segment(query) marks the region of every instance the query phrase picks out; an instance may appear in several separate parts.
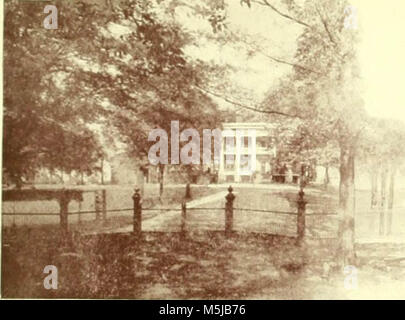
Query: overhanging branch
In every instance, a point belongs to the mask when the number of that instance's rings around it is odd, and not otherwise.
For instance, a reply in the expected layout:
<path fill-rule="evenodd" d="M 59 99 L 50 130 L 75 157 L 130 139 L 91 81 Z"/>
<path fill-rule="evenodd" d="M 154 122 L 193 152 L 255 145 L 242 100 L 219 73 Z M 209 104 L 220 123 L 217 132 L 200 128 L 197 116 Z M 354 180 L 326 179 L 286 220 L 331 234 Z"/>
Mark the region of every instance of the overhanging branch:
<path fill-rule="evenodd" d="M 306 22 L 298 19 L 298 18 L 292 16 L 285 13 L 281 11 L 273 5 L 267 0 L 263 0 L 259 1 L 252 0 L 251 2 L 256 3 L 260 5 L 269 7 L 270 8 L 275 12 L 281 16 L 296 23 L 311 29 L 312 26 Z M 316 6 L 317 11 L 321 19 L 321 21 L 324 27 L 330 41 L 336 46 L 337 44 L 334 38 L 331 33 L 326 21 L 319 11 L 318 7 Z"/>
<path fill-rule="evenodd" d="M 302 119 L 303 118 L 301 115 L 295 114 L 291 114 L 283 112 L 276 110 L 261 109 L 256 106 L 249 106 L 233 100 L 220 94 L 207 89 L 201 87 L 197 85 L 194 86 L 198 88 L 198 89 L 207 94 L 214 96 L 223 100 L 229 103 L 244 109 L 260 113 L 278 115 L 291 118 L 298 118 Z"/>
<path fill-rule="evenodd" d="M 316 8 L 316 9 L 321 21 L 328 36 L 330 41 L 336 46 L 337 44 L 332 35 L 330 31 L 327 23 L 325 19 L 321 13 L 317 5 Z"/>
<path fill-rule="evenodd" d="M 265 6 L 269 7 L 275 12 L 281 16 L 285 18 L 295 22 L 306 27 L 310 27 L 311 26 L 307 23 L 303 21 L 291 16 L 287 14 L 282 12 L 266 0 L 261 0 L 263 1 L 251 1 L 251 2 L 259 4 L 263 6 Z"/>
<path fill-rule="evenodd" d="M 323 74 L 320 72 L 293 62 L 291 62 L 272 56 L 268 54 L 254 44 L 250 43 L 243 39 L 241 41 L 251 47 L 256 51 L 258 52 L 267 58 L 275 62 L 287 65 L 306 71 L 317 74 Z"/>

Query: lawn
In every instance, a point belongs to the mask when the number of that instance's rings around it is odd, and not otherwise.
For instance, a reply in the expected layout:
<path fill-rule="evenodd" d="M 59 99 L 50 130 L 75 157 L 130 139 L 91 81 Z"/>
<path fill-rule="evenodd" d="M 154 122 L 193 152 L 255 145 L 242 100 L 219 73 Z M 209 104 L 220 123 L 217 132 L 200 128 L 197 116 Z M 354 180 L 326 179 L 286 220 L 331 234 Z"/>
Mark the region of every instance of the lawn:
<path fill-rule="evenodd" d="M 336 242 L 330 240 L 312 241 L 301 247 L 296 246 L 293 238 L 251 233 L 237 233 L 227 239 L 222 232 L 191 232 L 185 236 L 178 233 L 152 232 L 143 234 L 143 239 L 137 240 L 130 234 L 107 234 L 91 236 L 74 235 L 71 247 L 60 247 L 58 232 L 46 227 L 34 228 L 22 227 L 4 232 L 3 248 L 2 297 L 59 298 L 119 298 L 154 299 L 301 299 L 322 298 L 335 299 L 364 297 L 373 298 L 373 294 L 387 294 L 391 297 L 402 292 L 391 288 L 402 284 L 405 279 L 405 265 L 400 261 L 384 259 L 389 251 L 394 255 L 404 253 L 404 246 L 361 245 L 357 249 L 359 260 L 359 290 L 351 292 L 344 289 L 344 276 L 334 265 Z M 58 290 L 46 290 L 43 286 L 43 268 L 47 265 L 55 265 L 58 269 Z M 382 292 L 374 290 L 382 286 L 387 290 Z M 325 265 L 331 266 L 326 273 Z"/>
<path fill-rule="evenodd" d="M 256 234 L 236 234 L 228 240 L 222 232 L 191 233 L 184 237 L 178 233 L 145 233 L 143 239 L 138 241 L 130 234 L 114 234 L 91 236 L 75 235 L 71 246 L 63 249 L 59 244 L 57 231 L 53 232 L 45 227 L 34 229 L 23 227 L 6 231 L 3 247 L 3 286 L 2 291 L 4 297 L 42 297 L 147 298 L 208 298 L 245 298 L 270 286 L 283 286 L 290 273 L 292 277 L 298 272 L 302 272 L 306 264 L 305 251 L 295 246 L 295 239 Z M 42 272 L 45 265 L 54 265 L 58 268 L 59 282 L 57 290 L 45 290 L 42 281 L 45 276 Z"/>
<path fill-rule="evenodd" d="M 70 244 L 61 244 L 58 225 L 40 225 L 3 227 L 2 274 L 2 296 L 7 297 L 65 298 L 119 298 L 154 299 L 290 299 L 389 298 L 398 295 L 404 297 L 402 288 L 405 278 L 405 246 L 401 244 L 360 244 L 356 246 L 358 275 L 358 289 L 349 291 L 344 288 L 345 279 L 342 270 L 336 266 L 337 241 L 334 236 L 335 224 L 329 216 L 320 214 L 333 211 L 336 202 L 333 194 L 328 195 L 315 189 L 307 190 L 308 214 L 315 213 L 320 215 L 308 216 L 307 223 L 313 231 L 302 246 L 297 246 L 294 236 L 295 219 L 279 221 L 278 215 L 268 213 L 235 211 L 234 222 L 234 234 L 229 238 L 225 237 L 223 230 L 224 215 L 223 210 L 189 210 L 187 218 L 187 233 L 169 232 L 169 225 L 178 226 L 180 211 L 163 221 L 160 232 L 145 231 L 141 239 L 137 239 L 130 233 L 101 233 L 104 231 L 131 225 L 131 216 L 110 217 L 107 223 L 98 225 L 92 221 L 83 222 L 80 228 L 72 227 Z M 287 187 L 276 192 L 265 188 L 259 190 L 241 187 L 236 189 L 235 209 L 251 208 L 259 210 L 277 210 L 294 211 L 295 189 Z M 58 269 L 58 290 L 46 290 L 43 286 L 43 268 L 47 265 L 55 265 Z M 225 199 L 201 205 L 205 207 L 224 208 Z M 275 223 L 283 225 L 285 229 L 277 229 L 280 233 L 273 232 Z M 145 222 L 155 218 L 145 211 Z M 98 234 L 88 235 L 88 230 L 98 230 Z M 207 194 L 225 191 L 216 189 Z"/>
<path fill-rule="evenodd" d="M 23 225 L 34 226 L 32 225 L 59 224 L 59 204 L 55 201 L 26 201 L 14 202 L 8 201 L 3 203 L 2 210 L 3 213 L 28 213 L 32 215 L 2 215 L 2 221 L 3 225 L 8 226 L 15 224 L 19 226 Z M 131 221 L 133 209 L 133 198 L 134 190 L 133 186 L 125 185 L 123 186 L 115 185 L 101 187 L 106 189 L 107 201 L 107 210 L 129 209 L 125 211 L 113 212 L 108 212 L 108 217 L 123 221 Z M 162 207 L 169 208 L 180 208 L 185 194 L 185 186 L 176 185 L 165 188 L 162 198 L 159 201 L 159 190 L 158 185 L 147 185 L 145 189 L 145 197 L 144 201 L 148 206 L 156 208 Z M 81 222 L 92 222 L 95 218 L 95 194 L 94 189 L 101 190 L 100 185 L 97 188 L 89 186 L 72 186 L 72 188 L 83 189 L 83 201 L 80 203 L 76 201 L 71 201 L 69 205 L 69 213 L 86 212 L 93 212 L 89 213 L 76 214 L 69 216 L 69 223 L 74 224 Z M 217 190 L 201 185 L 196 185 L 191 187 L 192 198 L 197 198 L 217 192 Z M 41 186 L 44 188 L 61 188 L 62 186 Z M 53 213 L 56 215 L 34 215 L 39 213 Z M 91 226 L 91 223 L 86 224 Z"/>

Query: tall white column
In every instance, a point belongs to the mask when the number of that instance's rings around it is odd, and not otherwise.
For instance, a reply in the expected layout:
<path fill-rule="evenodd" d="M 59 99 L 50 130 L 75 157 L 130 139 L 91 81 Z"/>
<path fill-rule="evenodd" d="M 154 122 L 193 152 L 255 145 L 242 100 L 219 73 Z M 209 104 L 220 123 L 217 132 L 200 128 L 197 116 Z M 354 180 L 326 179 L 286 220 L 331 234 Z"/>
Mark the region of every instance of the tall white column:
<path fill-rule="evenodd" d="M 235 132 L 236 145 L 235 156 L 235 182 L 240 182 L 241 178 L 240 177 L 240 166 L 241 148 L 241 140 L 243 136 L 243 131 L 237 129 Z"/>
<path fill-rule="evenodd" d="M 249 135 L 251 138 L 251 144 L 249 147 L 249 154 L 251 154 L 251 160 L 250 164 L 251 174 L 253 175 L 256 171 L 256 146 L 257 148 L 256 141 L 256 130 L 249 130 Z"/>
<path fill-rule="evenodd" d="M 219 165 L 218 180 L 221 181 L 224 179 L 225 161 L 225 155 L 224 151 L 226 147 L 226 136 L 222 135 L 221 137 L 221 141 L 220 158 Z"/>

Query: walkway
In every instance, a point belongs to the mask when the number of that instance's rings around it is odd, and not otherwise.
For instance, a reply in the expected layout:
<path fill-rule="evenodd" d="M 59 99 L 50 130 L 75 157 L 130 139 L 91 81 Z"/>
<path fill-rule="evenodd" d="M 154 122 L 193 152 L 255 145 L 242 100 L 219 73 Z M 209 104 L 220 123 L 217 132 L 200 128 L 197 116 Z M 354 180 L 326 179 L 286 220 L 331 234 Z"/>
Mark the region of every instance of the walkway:
<path fill-rule="evenodd" d="M 145 231 L 167 231 L 165 232 L 179 231 L 181 224 L 181 214 L 180 209 L 176 209 L 178 210 L 173 210 L 159 214 L 149 219 L 142 220 L 142 230 Z M 211 203 L 216 202 L 223 199 L 225 202 L 225 197 L 228 193 L 228 191 L 224 191 L 200 198 L 187 202 L 187 208 L 194 208 Z M 132 232 L 133 228 L 132 224 L 128 226 L 108 231 L 108 233 L 123 233 Z"/>

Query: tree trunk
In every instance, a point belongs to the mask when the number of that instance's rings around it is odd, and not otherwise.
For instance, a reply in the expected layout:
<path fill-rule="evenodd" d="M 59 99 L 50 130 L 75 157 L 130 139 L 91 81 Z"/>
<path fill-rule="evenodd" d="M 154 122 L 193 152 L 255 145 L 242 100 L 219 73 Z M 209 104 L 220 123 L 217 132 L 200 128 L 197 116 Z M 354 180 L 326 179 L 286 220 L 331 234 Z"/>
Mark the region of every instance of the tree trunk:
<path fill-rule="evenodd" d="M 355 198 L 354 175 L 354 159 L 355 161 L 354 147 L 350 145 L 341 145 L 340 152 L 340 179 L 339 200 L 340 222 L 339 231 L 341 262 L 345 265 L 355 264 L 355 252 L 354 248 L 355 232 L 355 223 L 354 219 L 355 207 Z"/>
<path fill-rule="evenodd" d="M 159 164 L 159 193 L 159 197 L 161 198 L 163 194 L 164 175 L 164 171 L 165 167 L 164 164 Z"/>
<path fill-rule="evenodd" d="M 326 165 L 325 168 L 324 184 L 324 186 L 325 189 L 326 191 L 330 182 L 329 171 L 329 165 Z"/>
<path fill-rule="evenodd" d="M 143 199 L 144 196 L 144 185 L 145 177 L 143 169 L 142 171 L 142 166 L 139 166 L 136 173 L 136 183 L 139 190 L 140 190 L 140 194 Z"/>
<path fill-rule="evenodd" d="M 101 158 L 101 184 L 104 185 L 104 158 Z"/>
<path fill-rule="evenodd" d="M 378 166 L 375 164 L 372 165 L 371 180 L 371 209 L 377 208 L 376 207 L 378 203 Z"/>
<path fill-rule="evenodd" d="M 20 190 L 22 188 L 23 184 L 23 183 L 22 179 L 20 175 L 16 175 L 14 179 L 15 183 L 15 185 L 16 189 Z"/>
<path fill-rule="evenodd" d="M 394 199 L 395 179 L 396 169 L 393 165 L 391 168 L 389 186 L 388 202 L 387 229 L 387 234 L 390 235 L 392 231 L 392 225 L 393 207 Z"/>
<path fill-rule="evenodd" d="M 381 172 L 381 180 L 380 201 L 380 207 L 379 228 L 379 233 L 380 235 L 384 235 L 385 229 L 385 216 L 386 200 L 386 196 L 387 176 L 388 170 L 386 165 L 383 165 Z"/>

